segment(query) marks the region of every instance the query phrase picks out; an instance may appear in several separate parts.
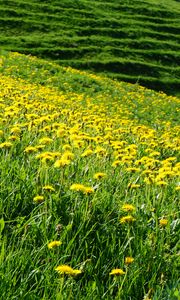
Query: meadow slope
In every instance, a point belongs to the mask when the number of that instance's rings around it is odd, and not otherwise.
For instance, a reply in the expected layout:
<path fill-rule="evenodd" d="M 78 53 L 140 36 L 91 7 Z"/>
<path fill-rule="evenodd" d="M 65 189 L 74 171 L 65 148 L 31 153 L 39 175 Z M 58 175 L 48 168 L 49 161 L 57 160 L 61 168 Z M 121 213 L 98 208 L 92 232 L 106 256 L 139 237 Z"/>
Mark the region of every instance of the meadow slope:
<path fill-rule="evenodd" d="M 23 53 L 54 60 L 61 65 L 74 67 L 80 69 L 87 69 L 101 73 L 104 72 L 113 78 L 130 82 L 137 83 L 158 90 L 162 90 L 171 94 L 179 94 L 180 76 L 180 69 L 179 65 L 180 55 L 180 38 L 179 34 L 180 28 L 180 6 L 179 1 L 169 0 L 143 0 L 145 1 L 134 0 L 93 1 L 81 0 L 77 1 L 67 0 L 56 1 L 58 0 L 45 1 L 33 0 L 28 1 L 20 0 L 15 1 L 11 0 L 6 1 L 0 0 L 0 41 L 1 49 L 16 51 Z"/>
<path fill-rule="evenodd" d="M 108 78 L 62 66 L 30 56 L 4 52 L 0 57 L 0 167 L 1 178 L 0 199 L 0 292 L 2 299 L 47 300 L 61 299 L 108 300 L 113 299 L 130 300 L 178 300 L 180 296 L 179 289 L 180 282 L 178 273 L 180 220 L 179 215 L 180 165 L 179 158 L 180 142 L 179 135 L 180 129 L 179 122 L 180 102 L 178 98 L 135 85 L 114 81 Z"/>

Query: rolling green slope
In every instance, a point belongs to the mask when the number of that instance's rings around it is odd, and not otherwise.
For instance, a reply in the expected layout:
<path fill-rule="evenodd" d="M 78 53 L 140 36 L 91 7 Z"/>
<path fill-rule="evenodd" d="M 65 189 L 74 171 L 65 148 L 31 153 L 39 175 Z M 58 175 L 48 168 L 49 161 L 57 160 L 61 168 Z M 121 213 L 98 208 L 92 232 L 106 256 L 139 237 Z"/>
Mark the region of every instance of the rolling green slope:
<path fill-rule="evenodd" d="M 180 4 L 176 1 L 171 0 L 159 1 L 148 0 L 140 1 L 136 0 L 130 1 L 115 0 L 109 1 L 88 1 L 84 0 L 76 1 L 69 0 L 57 1 L 38 1 L 34 0 L 28 1 L 16 0 L 4 1 L 0 0 L 0 44 L 2 49 L 20 52 L 54 60 L 61 65 L 75 67 L 81 69 L 89 69 L 98 72 L 105 72 L 113 78 L 130 82 L 138 82 L 142 85 L 158 90 L 163 90 L 168 93 L 177 94 L 180 81 L 180 67 L 177 65 L 180 57 L 179 35 L 180 27 Z"/>

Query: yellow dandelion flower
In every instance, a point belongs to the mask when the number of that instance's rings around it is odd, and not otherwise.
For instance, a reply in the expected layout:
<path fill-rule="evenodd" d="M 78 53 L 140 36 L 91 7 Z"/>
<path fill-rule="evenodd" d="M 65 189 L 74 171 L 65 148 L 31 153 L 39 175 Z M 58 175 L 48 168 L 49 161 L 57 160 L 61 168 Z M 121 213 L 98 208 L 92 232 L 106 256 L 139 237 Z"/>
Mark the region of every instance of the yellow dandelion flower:
<path fill-rule="evenodd" d="M 140 184 L 136 184 L 130 183 L 128 184 L 128 188 L 133 189 L 139 188 L 140 186 Z"/>
<path fill-rule="evenodd" d="M 10 137 L 9 135 L 8 140 L 15 141 L 19 141 L 20 140 L 19 136 L 13 135 L 11 136 Z"/>
<path fill-rule="evenodd" d="M 180 190 L 180 185 L 179 185 L 177 186 L 176 186 L 175 190 L 178 190 L 176 191 Z"/>
<path fill-rule="evenodd" d="M 132 156 L 128 155 L 123 155 L 122 160 L 123 163 L 132 162 L 130 161 L 134 158 Z"/>
<path fill-rule="evenodd" d="M 54 160 L 54 158 L 51 152 L 44 152 L 42 153 L 41 153 L 37 155 L 36 156 L 37 159 L 41 159 Z"/>
<path fill-rule="evenodd" d="M 5 142 L 0 144 L 0 148 L 2 149 L 5 148 L 3 149 L 8 149 L 12 147 L 13 144 L 10 142 Z"/>
<path fill-rule="evenodd" d="M 74 154 L 70 151 L 65 151 L 62 156 L 62 159 L 70 160 L 74 159 Z"/>
<path fill-rule="evenodd" d="M 21 129 L 18 127 L 13 127 L 10 132 L 11 133 L 17 135 L 19 135 L 21 133 Z"/>
<path fill-rule="evenodd" d="M 44 190 L 52 192 L 56 190 L 51 186 L 51 185 L 47 185 L 43 187 L 43 191 Z"/>
<path fill-rule="evenodd" d="M 38 195 L 34 197 L 33 200 L 35 203 L 42 203 L 44 200 L 44 196 L 40 195 Z"/>
<path fill-rule="evenodd" d="M 37 148 L 32 146 L 29 146 L 25 148 L 24 153 L 32 153 L 37 151 Z"/>
<path fill-rule="evenodd" d="M 94 153 L 95 153 L 101 156 L 106 156 L 107 154 L 107 150 L 105 148 L 98 146 L 97 146 Z"/>
<path fill-rule="evenodd" d="M 38 150 L 41 150 L 45 148 L 45 145 L 40 144 L 34 147 Z"/>
<path fill-rule="evenodd" d="M 94 192 L 94 189 L 91 187 L 85 186 L 81 184 L 73 184 L 72 186 L 71 184 L 70 190 L 79 191 L 83 192 L 85 194 L 90 194 Z"/>
<path fill-rule="evenodd" d="M 149 170 L 145 170 L 141 173 L 147 175 L 151 175 L 152 174 L 152 170 L 151 170 L 147 169 Z"/>
<path fill-rule="evenodd" d="M 49 144 L 54 141 L 50 138 L 48 137 L 44 137 L 39 140 L 40 144 L 45 144 L 43 145 Z"/>
<path fill-rule="evenodd" d="M 72 184 L 70 188 L 70 190 L 77 191 L 84 191 L 84 185 L 82 184 Z"/>
<path fill-rule="evenodd" d="M 121 161 L 122 158 L 124 154 L 116 153 L 118 154 L 114 153 L 115 157 L 115 161 Z"/>
<path fill-rule="evenodd" d="M 51 126 L 48 125 L 39 130 L 39 132 L 45 132 L 43 133 L 47 132 L 50 132 L 51 130 Z"/>
<path fill-rule="evenodd" d="M 81 157 L 87 157 L 91 155 L 92 153 L 93 155 L 93 151 L 90 149 L 88 149 L 84 151 L 81 155 Z"/>
<path fill-rule="evenodd" d="M 49 243 L 48 244 L 48 248 L 51 249 L 55 248 L 61 245 L 63 243 L 60 241 L 53 241 Z"/>
<path fill-rule="evenodd" d="M 82 271 L 78 269 L 74 269 L 73 272 L 72 276 L 76 276 L 81 274 L 82 272 Z"/>
<path fill-rule="evenodd" d="M 126 274 L 125 273 L 122 269 L 116 268 L 118 269 L 112 269 L 112 270 L 109 274 L 109 275 L 118 276 Z"/>
<path fill-rule="evenodd" d="M 158 175 L 155 177 L 155 183 L 158 182 L 162 181 L 165 177 L 166 177 L 164 173 L 162 173 Z"/>
<path fill-rule="evenodd" d="M 168 170 L 164 172 L 165 177 L 171 177 L 176 176 L 176 173 L 175 172 L 171 170 Z"/>
<path fill-rule="evenodd" d="M 56 267 L 55 270 L 59 272 L 61 274 L 66 274 L 71 275 L 73 272 L 74 271 L 73 268 L 69 267 L 71 266 L 65 265 L 60 265 Z"/>
<path fill-rule="evenodd" d="M 95 173 L 93 177 L 95 179 L 100 179 L 107 176 L 107 174 L 102 172 L 97 172 L 99 173 Z"/>
<path fill-rule="evenodd" d="M 155 156 L 159 156 L 160 154 L 160 152 L 156 151 L 154 151 L 150 153 L 149 156 L 151 157 Z"/>
<path fill-rule="evenodd" d="M 60 158 L 62 154 L 60 152 L 56 151 L 57 152 L 53 152 L 52 155 L 54 158 Z"/>
<path fill-rule="evenodd" d="M 168 184 L 168 183 L 162 180 L 159 181 L 158 182 L 157 180 L 156 185 L 161 186 L 167 186 Z"/>
<path fill-rule="evenodd" d="M 80 140 L 74 140 L 73 143 L 73 147 L 78 148 L 78 149 L 84 146 L 84 141 Z"/>
<path fill-rule="evenodd" d="M 133 211 L 135 210 L 135 206 L 134 206 L 131 204 L 125 204 L 122 206 L 122 210 L 126 212 Z"/>
<path fill-rule="evenodd" d="M 129 265 L 130 264 L 134 261 L 134 258 L 130 257 L 125 257 L 125 264 Z"/>
<path fill-rule="evenodd" d="M 144 181 L 145 184 L 149 185 L 153 183 L 154 182 L 154 178 L 152 177 L 145 177 L 143 181 Z"/>
<path fill-rule="evenodd" d="M 62 158 L 58 160 L 54 163 L 54 167 L 57 168 L 63 167 L 68 165 L 72 162 L 71 161 L 65 158 Z"/>
<path fill-rule="evenodd" d="M 164 218 L 159 220 L 159 225 L 162 227 L 166 227 L 167 223 L 168 225 L 168 220 Z"/>
<path fill-rule="evenodd" d="M 164 162 L 169 161 L 174 161 L 178 159 L 175 157 L 170 157 L 165 160 L 164 161 Z"/>
<path fill-rule="evenodd" d="M 92 187 L 88 187 L 84 186 L 83 193 L 86 194 L 90 194 L 94 192 L 94 189 Z"/>
<path fill-rule="evenodd" d="M 139 172 L 142 170 L 139 168 L 133 167 L 129 167 L 125 169 L 127 170 L 125 171 L 135 173 L 135 172 Z"/>
<path fill-rule="evenodd" d="M 112 163 L 112 167 L 116 167 L 122 164 L 122 161 L 118 160 L 116 160 Z"/>
<path fill-rule="evenodd" d="M 73 269 L 73 268 L 67 265 L 60 265 L 54 269 L 56 270 L 56 271 L 62 275 L 65 275 L 76 276 L 82 273 L 82 271 L 77 269 Z"/>
<path fill-rule="evenodd" d="M 65 136 L 66 134 L 66 130 L 63 128 L 61 128 L 57 130 L 57 136 L 60 138 Z"/>
<path fill-rule="evenodd" d="M 72 147 L 68 144 L 64 144 L 66 145 L 63 145 L 62 150 L 65 151 L 70 151 Z"/>
<path fill-rule="evenodd" d="M 136 220 L 133 216 L 129 215 L 125 216 L 120 219 L 120 223 L 122 224 L 135 222 L 134 221 Z"/>
<path fill-rule="evenodd" d="M 44 163 L 46 163 L 48 161 L 54 161 L 53 153 L 51 152 L 43 152 L 37 155 L 36 156 L 37 159 L 39 159 Z"/>
<path fill-rule="evenodd" d="M 53 156 L 49 155 L 47 155 L 43 157 L 42 158 L 41 160 L 43 164 L 44 163 L 55 161 L 54 160 Z"/>

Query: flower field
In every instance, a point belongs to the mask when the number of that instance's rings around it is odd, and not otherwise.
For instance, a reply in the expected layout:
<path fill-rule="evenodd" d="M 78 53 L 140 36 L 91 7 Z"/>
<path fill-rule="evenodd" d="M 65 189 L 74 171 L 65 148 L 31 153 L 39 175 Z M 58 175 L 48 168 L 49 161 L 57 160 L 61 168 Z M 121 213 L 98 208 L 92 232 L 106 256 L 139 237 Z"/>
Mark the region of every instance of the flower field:
<path fill-rule="evenodd" d="M 5 53 L 0 56 L 0 160 L 1 183 L 0 196 L 1 276 L 0 291 L 3 299 L 122 299 L 167 300 L 180 299 L 178 275 L 180 222 L 179 215 L 180 165 L 179 159 L 180 141 L 180 131 L 179 120 L 180 102 L 178 98 L 155 92 L 139 86 L 116 81 L 89 73 L 59 66 L 36 58 L 15 53 Z"/>

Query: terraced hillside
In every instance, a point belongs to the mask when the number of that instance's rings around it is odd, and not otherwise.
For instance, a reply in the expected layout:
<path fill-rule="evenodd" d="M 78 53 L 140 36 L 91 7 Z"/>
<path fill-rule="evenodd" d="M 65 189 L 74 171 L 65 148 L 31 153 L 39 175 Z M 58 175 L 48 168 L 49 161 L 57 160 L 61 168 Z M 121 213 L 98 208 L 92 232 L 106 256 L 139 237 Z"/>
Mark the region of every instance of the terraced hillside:
<path fill-rule="evenodd" d="M 84 0 L 75 1 L 71 0 L 52 1 L 42 1 L 32 0 L 28 1 L 18 0 L 15 1 L 11 0 L 6 1 L 0 0 L 0 37 L 1 49 L 11 50 L 51 59 L 62 65 L 75 67 L 81 69 L 89 69 L 98 72 L 105 72 L 113 78 L 131 82 L 137 82 L 141 84 L 157 90 L 163 90 L 169 93 L 178 94 L 178 87 L 180 83 L 180 68 L 177 64 L 180 57 L 179 35 L 180 29 L 180 6 L 179 1 L 167 0 L 160 1 L 148 0 L 141 1 L 135 0 L 88 1 Z"/>

